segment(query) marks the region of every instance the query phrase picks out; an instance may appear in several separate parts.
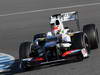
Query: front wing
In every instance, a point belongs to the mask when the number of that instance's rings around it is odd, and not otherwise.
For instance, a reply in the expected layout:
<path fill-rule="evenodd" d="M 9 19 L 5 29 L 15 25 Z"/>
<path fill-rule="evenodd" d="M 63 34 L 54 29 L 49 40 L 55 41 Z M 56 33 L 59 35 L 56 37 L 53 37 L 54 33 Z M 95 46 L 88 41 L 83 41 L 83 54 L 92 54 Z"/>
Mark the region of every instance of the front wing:
<path fill-rule="evenodd" d="M 29 66 L 36 65 L 34 66 L 39 65 L 47 64 L 54 63 L 62 61 L 70 60 L 69 56 L 70 58 L 70 56 L 74 56 L 78 54 L 82 53 L 83 57 L 87 56 L 86 55 L 86 51 L 84 47 L 83 49 L 75 49 L 67 51 L 60 55 L 61 57 L 61 58 L 54 60 L 50 61 L 44 60 L 46 59 L 42 57 L 38 57 L 34 58 L 33 57 L 22 59 L 22 62 L 30 64 L 29 65 Z M 67 57 L 68 57 L 68 58 L 67 59 Z"/>

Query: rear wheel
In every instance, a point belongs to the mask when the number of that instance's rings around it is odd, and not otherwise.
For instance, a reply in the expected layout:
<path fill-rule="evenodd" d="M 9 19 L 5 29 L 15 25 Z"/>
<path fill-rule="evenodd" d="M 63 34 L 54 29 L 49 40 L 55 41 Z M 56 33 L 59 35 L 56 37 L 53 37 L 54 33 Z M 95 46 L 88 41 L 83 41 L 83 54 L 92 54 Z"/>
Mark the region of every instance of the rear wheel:
<path fill-rule="evenodd" d="M 19 48 L 19 55 L 20 65 L 20 69 L 24 69 L 27 70 L 28 68 L 27 63 L 23 62 L 22 63 L 22 59 L 24 59 L 30 57 L 31 49 L 30 50 L 31 42 L 25 42 L 21 43 L 21 44 Z"/>
<path fill-rule="evenodd" d="M 98 34 L 97 27 L 96 29 L 95 24 L 87 24 L 89 25 L 85 25 L 83 28 L 83 33 L 84 31 L 87 35 L 89 41 L 90 47 L 90 49 L 94 49 L 98 48 L 99 39 Z"/>

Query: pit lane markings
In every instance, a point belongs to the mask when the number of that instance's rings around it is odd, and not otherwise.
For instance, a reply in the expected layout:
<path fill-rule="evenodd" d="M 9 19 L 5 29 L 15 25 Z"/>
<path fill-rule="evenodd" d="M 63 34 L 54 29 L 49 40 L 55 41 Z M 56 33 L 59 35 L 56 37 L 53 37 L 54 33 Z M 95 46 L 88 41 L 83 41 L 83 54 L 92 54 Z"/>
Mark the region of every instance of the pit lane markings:
<path fill-rule="evenodd" d="M 29 14 L 38 12 L 42 12 L 46 11 L 55 10 L 63 9 L 70 8 L 83 7 L 91 6 L 100 5 L 99 1 L 98 3 L 94 3 L 82 4 L 70 6 L 64 7 L 53 8 L 43 9 L 30 11 L 17 12 L 5 14 L 1 14 L 0 17 L 4 17 L 9 16 L 18 15 Z"/>

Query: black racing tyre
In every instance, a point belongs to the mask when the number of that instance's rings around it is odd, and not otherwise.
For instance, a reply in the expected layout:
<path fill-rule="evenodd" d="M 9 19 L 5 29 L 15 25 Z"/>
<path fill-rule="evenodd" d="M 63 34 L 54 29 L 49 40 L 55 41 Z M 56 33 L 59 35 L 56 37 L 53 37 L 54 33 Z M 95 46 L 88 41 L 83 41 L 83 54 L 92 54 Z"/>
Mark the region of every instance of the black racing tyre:
<path fill-rule="evenodd" d="M 84 31 L 87 35 L 89 41 L 90 47 L 90 49 L 94 49 L 98 48 L 99 39 L 98 34 L 97 28 L 96 28 L 95 24 L 88 24 L 84 26 L 83 29 L 83 33 Z"/>
<path fill-rule="evenodd" d="M 20 44 L 19 51 L 19 55 L 20 65 L 20 69 L 27 69 L 28 68 L 27 63 L 24 62 L 23 64 L 22 59 L 24 59 L 30 57 L 31 49 L 30 48 L 31 42 L 24 42 Z"/>
<path fill-rule="evenodd" d="M 90 49 L 89 51 L 88 39 L 86 34 L 82 32 L 74 34 L 74 36 L 72 38 L 72 48 L 75 49 L 81 49 L 85 48 L 89 54 Z M 77 59 L 80 61 L 84 59 L 84 58 L 81 52 L 80 53 L 76 55 Z"/>

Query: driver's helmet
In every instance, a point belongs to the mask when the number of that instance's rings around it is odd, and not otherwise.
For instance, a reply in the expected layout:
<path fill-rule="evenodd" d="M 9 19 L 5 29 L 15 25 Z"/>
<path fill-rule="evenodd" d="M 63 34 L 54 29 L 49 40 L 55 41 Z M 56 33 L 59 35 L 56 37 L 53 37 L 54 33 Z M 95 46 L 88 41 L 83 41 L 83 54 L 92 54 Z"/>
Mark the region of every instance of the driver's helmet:
<path fill-rule="evenodd" d="M 59 20 L 55 20 L 55 22 L 51 23 L 50 22 L 51 28 L 51 32 L 55 35 L 59 34 L 61 30 L 60 25 L 60 24 Z"/>

